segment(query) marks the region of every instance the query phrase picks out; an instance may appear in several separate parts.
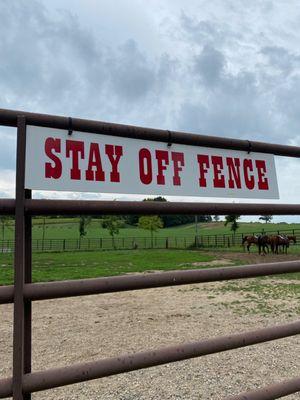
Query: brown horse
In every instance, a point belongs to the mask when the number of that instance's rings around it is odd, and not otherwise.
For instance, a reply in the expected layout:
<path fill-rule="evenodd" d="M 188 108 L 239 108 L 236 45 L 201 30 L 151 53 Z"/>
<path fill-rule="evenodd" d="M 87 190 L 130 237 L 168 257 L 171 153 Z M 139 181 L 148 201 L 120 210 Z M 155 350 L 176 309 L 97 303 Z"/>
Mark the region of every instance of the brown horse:
<path fill-rule="evenodd" d="M 246 246 L 245 245 L 246 241 L 247 243 L 247 249 L 249 254 L 250 252 L 250 248 L 252 244 L 254 244 L 258 246 L 259 254 L 261 254 L 262 249 L 264 254 L 268 253 L 266 252 L 268 251 L 269 253 L 268 243 L 269 245 L 269 237 L 266 235 L 261 235 L 257 236 L 251 235 L 249 236 L 247 236 L 243 237 L 242 241 L 242 245 Z"/>
<path fill-rule="evenodd" d="M 296 236 L 294 235 L 290 236 L 287 236 L 287 239 L 291 242 L 292 241 L 295 245 L 296 243 Z"/>
<path fill-rule="evenodd" d="M 253 244 L 257 245 L 258 243 L 258 237 L 253 235 L 251 235 L 243 237 L 242 241 L 242 245 L 245 247 L 246 242 L 247 244 L 247 250 L 249 254 L 250 252 L 250 248 L 252 244 Z"/>
<path fill-rule="evenodd" d="M 288 237 L 280 235 L 274 235 L 270 237 L 270 239 L 271 249 L 273 253 L 278 254 L 279 246 L 282 246 L 283 250 L 284 253 L 287 254 L 287 250 L 289 246 L 290 241 L 288 238 Z"/>
<path fill-rule="evenodd" d="M 269 249 L 268 245 L 271 244 L 270 241 L 270 237 L 267 235 L 260 235 L 258 238 L 258 242 L 259 254 L 261 254 L 262 249 L 263 251 L 263 255 L 266 255 L 268 251 L 269 253 Z M 267 248 L 267 252 L 266 250 Z"/>

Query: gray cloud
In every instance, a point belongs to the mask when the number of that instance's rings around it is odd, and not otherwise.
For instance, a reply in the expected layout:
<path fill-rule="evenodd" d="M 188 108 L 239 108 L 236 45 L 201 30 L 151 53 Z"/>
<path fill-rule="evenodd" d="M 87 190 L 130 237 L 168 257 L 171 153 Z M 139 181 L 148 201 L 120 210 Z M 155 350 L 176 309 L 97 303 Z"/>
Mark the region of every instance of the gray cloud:
<path fill-rule="evenodd" d="M 140 102 L 157 89 L 162 80 L 167 81 L 170 77 L 161 71 L 166 67 L 167 57 L 150 60 L 133 39 L 125 40 L 123 44 L 115 48 L 109 47 L 87 29 L 82 27 L 78 18 L 69 12 L 61 11 L 51 14 L 38 1 L 4 0 L 0 4 L 0 51 L 2 55 L 0 67 L 0 101 L 8 107 L 28 108 L 40 111 L 86 116 L 99 115 L 100 108 L 102 117 L 109 119 L 117 111 L 122 113 L 122 104 L 130 102 L 131 109 L 136 108 L 140 111 Z"/>
<path fill-rule="evenodd" d="M 221 44 L 225 41 L 229 41 L 233 39 L 240 39 L 244 32 L 242 32 L 238 35 L 225 20 L 221 24 L 213 17 L 211 17 L 211 20 L 205 19 L 201 19 L 199 20 L 194 17 L 188 15 L 183 11 L 180 16 L 180 22 L 183 30 L 188 40 L 191 40 L 195 43 L 200 46 L 207 44 L 217 46 Z"/>
<path fill-rule="evenodd" d="M 155 70 L 146 58 L 139 50 L 135 41 L 129 39 L 120 49 L 117 58 L 113 58 L 111 61 L 111 83 L 114 91 L 127 100 L 133 101 L 132 100 L 141 98 L 149 93 L 155 83 Z"/>
<path fill-rule="evenodd" d="M 300 59 L 299 55 L 294 54 L 290 52 L 284 47 L 272 46 L 267 46 L 261 49 L 261 53 L 266 56 L 268 63 L 271 68 L 275 68 L 287 75 L 294 71 L 294 70 L 299 68 L 300 64 Z"/>
<path fill-rule="evenodd" d="M 195 73 L 200 75 L 203 83 L 209 87 L 214 87 L 221 78 L 221 76 L 224 72 L 225 63 L 225 59 L 222 53 L 213 47 L 209 45 L 205 45 L 201 53 L 195 60 Z"/>
<path fill-rule="evenodd" d="M 286 142 L 293 139 L 293 135 L 300 129 L 299 97 L 300 89 L 299 58 L 298 54 L 290 50 L 287 42 L 286 47 L 273 44 L 266 36 L 261 36 L 261 44 L 254 41 L 248 31 L 246 36 L 242 31 L 240 38 L 236 33 L 238 26 L 235 22 L 231 27 L 218 21 L 212 24 L 206 20 L 198 20 L 181 14 L 181 26 L 188 35 L 186 39 L 189 43 L 190 82 L 193 82 L 189 95 L 182 99 L 177 118 L 180 129 L 211 134 L 239 137 L 261 140 L 282 141 L 284 136 Z M 266 10 L 270 13 L 274 10 L 269 3 Z M 248 58 L 243 58 L 245 50 L 248 54 Z"/>

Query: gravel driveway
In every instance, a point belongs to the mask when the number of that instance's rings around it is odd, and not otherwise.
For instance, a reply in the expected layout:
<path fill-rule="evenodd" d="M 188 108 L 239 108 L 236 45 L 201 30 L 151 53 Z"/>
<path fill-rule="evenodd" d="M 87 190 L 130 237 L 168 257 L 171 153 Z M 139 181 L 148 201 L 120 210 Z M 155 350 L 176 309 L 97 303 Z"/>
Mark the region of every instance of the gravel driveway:
<path fill-rule="evenodd" d="M 101 358 L 150 349 L 161 346 L 197 340 L 244 331 L 295 320 L 299 318 L 299 299 L 296 295 L 287 299 L 269 298 L 262 300 L 269 308 L 261 308 L 259 298 L 249 296 L 249 292 L 241 290 L 250 282 L 241 280 L 237 284 L 240 290 L 228 290 L 228 283 L 215 283 L 139 291 L 36 302 L 33 308 L 33 369 L 37 370 L 94 360 Z M 32 399 L 99 399 L 103 400 L 202 399 L 221 399 L 225 396 L 300 375 L 300 342 L 298 336 L 268 343 L 138 371 L 34 394 Z M 12 343 L 12 305 L 0 306 L 0 377 L 11 375 Z M 265 281 L 273 285 L 282 284 L 283 280 L 269 279 Z M 298 394 L 286 397 L 287 400 L 300 399 Z"/>

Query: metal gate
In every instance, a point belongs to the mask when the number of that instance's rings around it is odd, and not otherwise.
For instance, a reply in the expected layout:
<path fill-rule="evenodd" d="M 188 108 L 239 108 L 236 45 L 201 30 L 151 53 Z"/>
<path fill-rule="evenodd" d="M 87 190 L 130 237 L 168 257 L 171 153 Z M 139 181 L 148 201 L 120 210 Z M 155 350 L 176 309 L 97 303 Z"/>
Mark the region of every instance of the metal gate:
<path fill-rule="evenodd" d="M 97 361 L 43 371 L 31 371 L 32 302 L 38 300 L 135 290 L 160 287 L 238 279 L 294 272 L 300 272 L 300 261 L 286 262 L 200 270 L 166 272 L 143 275 L 132 275 L 71 281 L 40 283 L 32 283 L 31 238 L 32 225 L 31 218 L 36 215 L 113 214 L 204 214 L 222 215 L 226 214 L 251 215 L 300 215 L 300 205 L 261 204 L 195 203 L 89 201 L 57 200 L 37 200 L 31 198 L 31 191 L 24 188 L 25 166 L 26 124 L 63 129 L 72 129 L 80 131 L 134 138 L 201 146 L 268 153 L 282 156 L 299 157 L 300 151 L 299 147 L 189 134 L 128 126 L 78 119 L 6 110 L 0 110 L 0 125 L 17 127 L 17 156 L 16 199 L 0 199 L 0 214 L 15 215 L 15 281 L 13 286 L 0 286 L 0 304 L 14 303 L 13 352 L 13 377 L 0 379 L 0 399 L 12 396 L 14 400 L 28 400 L 34 392 L 108 376 L 243 347 L 299 334 L 300 330 L 300 321 L 227 336 L 213 338 L 202 341 L 171 346 L 155 350 L 105 359 Z M 300 377 L 293 378 L 261 389 L 231 397 L 230 400 L 260 400 L 275 399 L 300 391 Z"/>

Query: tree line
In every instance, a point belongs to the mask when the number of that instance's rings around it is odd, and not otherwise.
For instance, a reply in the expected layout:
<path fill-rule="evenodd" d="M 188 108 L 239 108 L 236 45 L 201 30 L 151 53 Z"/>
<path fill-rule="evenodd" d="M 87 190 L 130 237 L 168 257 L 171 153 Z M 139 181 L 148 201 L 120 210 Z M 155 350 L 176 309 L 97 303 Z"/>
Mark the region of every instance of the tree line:
<path fill-rule="evenodd" d="M 192 223 L 196 220 L 194 215 L 172 215 L 159 215 L 162 221 L 164 229 L 165 228 L 187 224 Z M 123 218 L 126 224 L 130 225 L 137 226 L 139 221 L 140 215 L 124 215 L 120 217 Z M 198 222 L 212 222 L 212 216 L 210 215 L 198 215 Z M 164 197 L 159 196 L 154 198 L 146 198 L 142 201 L 149 201 L 168 202 Z"/>
<path fill-rule="evenodd" d="M 238 219 L 239 220 L 241 216 L 237 215 L 230 214 L 225 216 L 225 220 L 224 224 L 226 227 L 229 223 L 230 227 L 230 230 L 234 232 L 234 234 L 239 227 Z M 265 215 L 260 217 L 259 216 L 259 220 L 263 220 L 266 223 L 272 222 L 273 216 L 269 215 Z"/>
<path fill-rule="evenodd" d="M 197 222 L 204 223 L 215 221 L 216 222 L 220 221 L 220 216 L 202 215 L 172 215 L 164 214 L 162 215 L 143 216 L 137 215 L 123 215 L 119 216 L 111 215 L 107 215 L 103 217 L 95 216 L 79 216 L 79 235 L 81 239 L 87 234 L 88 228 L 93 218 L 100 218 L 100 224 L 102 228 L 107 229 L 109 234 L 114 242 L 114 237 L 118 234 L 120 229 L 126 225 L 135 226 L 149 231 L 153 242 L 153 234 L 159 230 L 157 229 L 172 227 L 195 222 L 195 216 Z M 225 226 L 230 225 L 230 230 L 235 233 L 239 227 L 239 215 L 226 215 L 224 224 Z M 9 216 L 0 216 L 0 237 L 4 240 L 5 227 L 10 227 L 13 218 Z M 159 196 L 155 198 L 146 198 L 142 201 L 157 201 L 164 202 L 168 201 L 163 197 Z M 258 218 L 266 223 L 271 222 L 273 217 L 270 215 L 265 215 Z M 43 237 L 44 239 L 45 227 L 45 219 L 44 217 L 43 230 Z"/>

